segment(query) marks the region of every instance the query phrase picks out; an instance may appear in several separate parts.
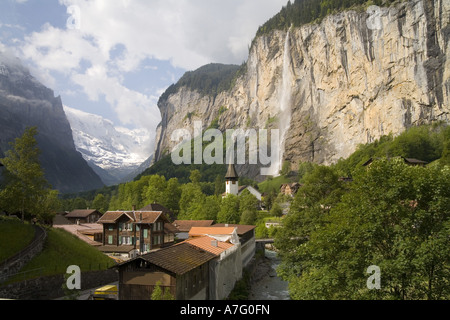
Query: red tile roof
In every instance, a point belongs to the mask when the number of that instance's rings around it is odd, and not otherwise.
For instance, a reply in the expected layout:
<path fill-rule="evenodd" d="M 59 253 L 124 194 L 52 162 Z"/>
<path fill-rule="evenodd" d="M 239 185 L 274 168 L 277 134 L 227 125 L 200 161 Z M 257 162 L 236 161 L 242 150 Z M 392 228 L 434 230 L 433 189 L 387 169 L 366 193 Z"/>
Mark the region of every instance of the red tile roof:
<path fill-rule="evenodd" d="M 256 228 L 256 226 L 251 225 L 247 225 L 229 224 L 216 224 L 210 227 L 214 228 L 218 228 L 229 227 L 237 228 L 237 233 L 238 235 L 242 235 Z"/>
<path fill-rule="evenodd" d="M 194 227 L 189 231 L 189 235 L 192 236 L 216 235 L 231 235 L 235 231 L 235 227 L 215 227 L 211 226 L 213 227 Z"/>
<path fill-rule="evenodd" d="M 229 249 L 234 246 L 234 245 L 228 242 L 226 242 L 218 241 L 213 238 L 207 236 L 203 236 L 203 237 L 192 238 L 184 241 L 190 244 L 217 255 L 219 255 L 228 249 Z"/>

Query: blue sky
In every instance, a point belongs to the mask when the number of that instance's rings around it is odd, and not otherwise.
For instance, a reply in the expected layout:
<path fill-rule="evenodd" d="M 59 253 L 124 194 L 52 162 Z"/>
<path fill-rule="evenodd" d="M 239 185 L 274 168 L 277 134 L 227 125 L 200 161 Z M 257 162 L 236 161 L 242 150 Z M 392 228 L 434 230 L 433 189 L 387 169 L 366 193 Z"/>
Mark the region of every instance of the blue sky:
<path fill-rule="evenodd" d="M 115 125 L 131 128 L 146 128 L 152 136 L 161 118 L 156 103 L 160 95 L 186 72 L 211 62 L 240 64 L 247 59 L 248 47 L 258 27 L 280 10 L 287 0 L 1 0 L 0 5 L 0 51 L 7 51 L 20 58 L 36 78 L 55 91 L 55 95 L 61 95 L 64 104 L 72 108 L 100 115 L 113 121 Z"/>

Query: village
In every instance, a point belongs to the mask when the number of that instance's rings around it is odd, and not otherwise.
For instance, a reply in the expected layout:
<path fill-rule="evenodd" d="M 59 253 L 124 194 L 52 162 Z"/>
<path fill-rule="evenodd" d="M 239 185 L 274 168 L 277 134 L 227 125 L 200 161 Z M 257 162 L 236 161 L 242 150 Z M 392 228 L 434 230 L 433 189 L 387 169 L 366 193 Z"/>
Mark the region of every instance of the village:
<path fill-rule="evenodd" d="M 153 203 L 141 208 L 132 207 L 129 211 L 109 211 L 103 214 L 95 209 L 81 209 L 59 214 L 55 217 L 53 227 L 66 230 L 115 260 L 117 264 L 114 268 L 118 273 L 117 285 L 102 287 L 98 292 L 102 300 L 107 296 L 113 299 L 124 300 L 149 300 L 155 289 L 160 290 L 162 296 L 177 300 L 222 300 L 227 298 L 237 282 L 241 279 L 246 268 L 255 268 L 253 261 L 257 251 L 264 251 L 266 245 L 274 242 L 270 239 L 256 239 L 254 225 L 216 223 L 212 220 L 176 220 L 172 211 L 157 203 Z M 231 194 L 238 196 L 246 189 L 254 195 L 261 204 L 261 192 L 250 186 L 239 186 L 239 181 L 234 165 L 230 164 L 226 176 L 226 190 L 222 197 L 226 197 Z M 298 183 L 282 185 L 280 192 L 293 196 L 299 187 Z M 273 223 L 267 222 L 267 228 L 276 227 Z"/>
<path fill-rule="evenodd" d="M 273 246 L 274 240 L 266 237 L 257 239 L 255 225 L 217 223 L 213 220 L 181 220 L 169 209 L 158 203 L 152 203 L 142 208 L 133 207 L 125 211 L 108 211 L 103 214 L 97 209 L 77 209 L 70 212 L 59 212 L 53 220 L 53 227 L 68 232 L 115 261 L 115 265 L 109 269 L 115 272 L 114 281 L 97 288 L 91 288 L 90 293 L 85 299 L 94 300 L 153 300 L 157 291 L 160 300 L 226 300 L 246 271 L 254 272 L 268 248 L 276 251 Z M 221 197 L 240 196 L 247 189 L 258 201 L 258 208 L 262 208 L 264 194 L 252 186 L 239 186 L 239 177 L 233 164 L 229 164 L 225 179 L 225 191 Z M 280 184 L 279 195 L 291 200 L 303 186 L 299 182 Z M 272 230 L 281 226 L 282 219 L 266 220 L 264 227 Z M 402 159 L 406 164 L 412 166 L 425 166 L 426 162 L 414 159 Z M 289 212 L 290 201 L 286 201 L 282 216 Z M 363 167 L 370 167 L 374 159 L 364 162 Z M 350 183 L 353 179 L 341 177 L 340 181 Z M 9 268 L 3 264 L 3 274 Z"/>

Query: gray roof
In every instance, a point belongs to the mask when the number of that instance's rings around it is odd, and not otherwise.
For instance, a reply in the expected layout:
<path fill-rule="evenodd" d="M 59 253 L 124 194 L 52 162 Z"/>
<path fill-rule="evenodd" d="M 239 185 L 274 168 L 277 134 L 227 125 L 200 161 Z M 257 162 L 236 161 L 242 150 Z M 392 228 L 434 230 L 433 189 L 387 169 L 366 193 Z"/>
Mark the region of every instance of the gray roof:
<path fill-rule="evenodd" d="M 234 164 L 230 164 L 228 168 L 228 170 L 225 177 L 227 179 L 237 179 L 239 178 L 235 169 Z"/>

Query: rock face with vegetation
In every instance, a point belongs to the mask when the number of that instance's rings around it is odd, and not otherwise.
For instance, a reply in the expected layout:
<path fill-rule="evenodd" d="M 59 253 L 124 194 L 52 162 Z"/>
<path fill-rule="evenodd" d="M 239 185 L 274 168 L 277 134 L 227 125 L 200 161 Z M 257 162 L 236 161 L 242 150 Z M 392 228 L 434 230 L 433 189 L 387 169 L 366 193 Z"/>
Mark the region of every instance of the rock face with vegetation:
<path fill-rule="evenodd" d="M 240 67 L 209 65 L 189 74 L 190 80 L 186 78 L 170 88 L 160 99 L 159 104 L 163 119 L 157 131 L 155 161 L 159 160 L 178 143 L 171 141 L 171 133 L 177 129 L 194 129 L 194 121 L 203 121 L 203 129 L 214 127 L 222 130 L 238 128 L 269 129 L 280 129 L 285 137 L 282 144 L 284 150 L 283 159 L 295 164 L 306 160 L 321 164 L 330 164 L 353 153 L 359 144 L 369 143 L 389 133 L 397 135 L 412 126 L 437 121 L 449 122 L 450 106 L 449 96 L 450 82 L 449 47 L 450 27 L 448 23 L 450 15 L 450 2 L 443 0 L 413 0 L 399 2 L 370 11 L 367 4 L 320 17 L 320 19 L 308 24 L 291 23 L 291 28 L 285 28 L 299 1 L 289 5 L 259 30 L 251 46 L 247 62 Z M 203 79 L 204 83 L 195 78 Z"/>

